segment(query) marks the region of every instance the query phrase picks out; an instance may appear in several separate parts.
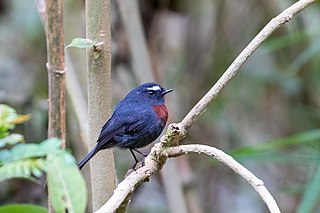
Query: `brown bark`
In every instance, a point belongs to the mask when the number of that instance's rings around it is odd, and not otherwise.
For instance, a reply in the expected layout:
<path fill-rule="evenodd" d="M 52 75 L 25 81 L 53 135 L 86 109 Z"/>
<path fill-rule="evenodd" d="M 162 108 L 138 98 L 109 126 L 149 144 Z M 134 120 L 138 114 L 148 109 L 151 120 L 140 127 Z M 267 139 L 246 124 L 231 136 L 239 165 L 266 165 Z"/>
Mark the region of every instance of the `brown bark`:
<path fill-rule="evenodd" d="M 62 1 L 50 0 L 46 0 L 46 22 L 47 55 L 48 85 L 49 83 L 49 108 L 48 117 L 49 121 L 48 126 L 48 138 L 55 137 L 62 139 L 62 147 L 65 147 L 66 123 L 65 98 L 66 89 L 65 74 L 64 51 L 63 19 L 63 11 L 62 7 L 63 7 Z"/>

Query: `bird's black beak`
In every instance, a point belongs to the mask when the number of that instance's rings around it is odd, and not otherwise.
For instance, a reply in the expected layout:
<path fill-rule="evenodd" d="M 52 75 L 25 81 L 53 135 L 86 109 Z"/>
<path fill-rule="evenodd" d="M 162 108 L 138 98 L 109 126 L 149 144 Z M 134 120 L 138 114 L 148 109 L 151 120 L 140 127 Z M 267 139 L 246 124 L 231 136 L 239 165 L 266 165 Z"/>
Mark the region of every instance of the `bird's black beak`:
<path fill-rule="evenodd" d="M 160 94 L 164 95 L 173 91 L 173 89 L 166 89 Z"/>

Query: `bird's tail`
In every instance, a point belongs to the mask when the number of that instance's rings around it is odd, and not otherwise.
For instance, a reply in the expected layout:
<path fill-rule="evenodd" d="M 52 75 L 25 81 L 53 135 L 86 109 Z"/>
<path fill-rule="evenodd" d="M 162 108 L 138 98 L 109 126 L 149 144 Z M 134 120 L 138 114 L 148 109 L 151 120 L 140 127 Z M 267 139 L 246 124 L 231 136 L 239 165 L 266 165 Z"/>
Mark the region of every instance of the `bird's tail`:
<path fill-rule="evenodd" d="M 97 144 L 86 156 L 84 159 L 82 159 L 78 165 L 79 170 L 80 169 L 94 156 L 99 150 Z"/>

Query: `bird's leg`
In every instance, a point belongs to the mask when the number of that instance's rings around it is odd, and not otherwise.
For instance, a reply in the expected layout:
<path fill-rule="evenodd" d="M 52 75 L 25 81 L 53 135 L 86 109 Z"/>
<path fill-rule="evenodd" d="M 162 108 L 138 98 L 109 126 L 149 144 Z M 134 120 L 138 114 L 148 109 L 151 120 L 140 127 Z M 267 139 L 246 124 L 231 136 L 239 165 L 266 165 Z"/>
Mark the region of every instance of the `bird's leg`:
<path fill-rule="evenodd" d="M 138 162 L 139 162 L 136 157 L 132 149 L 129 149 L 135 161 L 135 163 L 132 167 L 131 169 L 135 170 L 135 168 Z"/>
<path fill-rule="evenodd" d="M 141 163 L 143 167 L 145 164 L 144 160 L 145 158 L 148 154 L 146 154 L 137 149 L 129 149 L 135 160 L 135 164 L 133 165 L 132 169 L 135 170 L 135 168 L 139 161 L 137 159 L 133 151 L 134 151 L 142 155 L 143 157 L 142 161 Z"/>
<path fill-rule="evenodd" d="M 142 155 L 143 157 L 141 164 L 142 162 L 142 166 L 146 165 L 145 164 L 145 159 L 149 153 L 145 154 L 147 153 L 144 153 L 137 149 L 133 149 L 134 151 Z"/>
<path fill-rule="evenodd" d="M 142 155 L 144 158 L 147 157 L 147 156 L 149 153 L 146 154 L 137 149 L 134 149 L 132 150 Z"/>

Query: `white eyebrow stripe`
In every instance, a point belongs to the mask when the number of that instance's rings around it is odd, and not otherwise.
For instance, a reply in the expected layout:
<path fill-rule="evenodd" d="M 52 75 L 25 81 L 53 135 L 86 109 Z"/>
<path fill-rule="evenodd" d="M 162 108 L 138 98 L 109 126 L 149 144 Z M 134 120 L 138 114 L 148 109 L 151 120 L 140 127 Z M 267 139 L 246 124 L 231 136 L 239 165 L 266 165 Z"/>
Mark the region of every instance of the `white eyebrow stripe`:
<path fill-rule="evenodd" d="M 161 89 L 161 87 L 157 85 L 147 88 L 147 90 L 160 91 Z"/>

